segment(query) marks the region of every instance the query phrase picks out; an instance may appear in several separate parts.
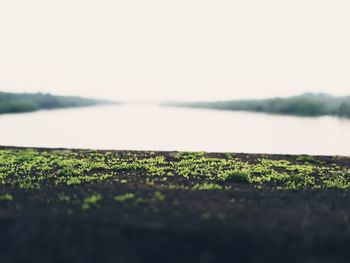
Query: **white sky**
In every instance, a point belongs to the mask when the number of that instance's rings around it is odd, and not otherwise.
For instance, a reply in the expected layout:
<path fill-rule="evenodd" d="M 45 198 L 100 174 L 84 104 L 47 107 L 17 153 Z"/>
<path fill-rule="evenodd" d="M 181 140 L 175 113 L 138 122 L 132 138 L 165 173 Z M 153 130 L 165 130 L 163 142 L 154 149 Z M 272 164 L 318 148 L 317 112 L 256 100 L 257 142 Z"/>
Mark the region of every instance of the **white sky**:
<path fill-rule="evenodd" d="M 148 0 L 94 0 L 0 0 L 0 91 L 39 91 L 125 100 L 204 100 L 284 96 L 308 91 L 327 92 L 337 95 L 350 94 L 350 0 L 243 0 L 239 1 Z"/>

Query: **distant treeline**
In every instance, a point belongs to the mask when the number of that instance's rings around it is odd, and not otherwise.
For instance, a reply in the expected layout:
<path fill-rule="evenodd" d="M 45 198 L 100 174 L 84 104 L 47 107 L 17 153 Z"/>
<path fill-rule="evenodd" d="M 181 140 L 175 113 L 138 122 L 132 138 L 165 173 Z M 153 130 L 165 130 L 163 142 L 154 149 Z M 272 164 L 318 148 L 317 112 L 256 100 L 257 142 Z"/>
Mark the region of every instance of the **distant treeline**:
<path fill-rule="evenodd" d="M 83 98 L 79 97 L 67 96 L 55 96 L 50 94 L 38 93 L 12 93 L 0 92 L 0 114 L 9 113 L 16 113 L 36 111 L 42 109 L 52 109 L 72 107 L 77 107 L 90 106 L 102 104 L 109 104 L 114 102 L 103 100 L 99 100 Z"/>
<path fill-rule="evenodd" d="M 278 114 L 282 114 L 304 116 L 319 116 L 330 115 L 346 117 L 350 117 L 350 96 L 342 97 L 336 97 L 326 94 L 321 94 L 307 93 L 302 95 L 285 98 L 276 98 L 257 100 L 217 101 L 219 102 L 187 102 L 165 103 L 161 105 L 166 106 L 188 107 L 197 108 L 202 108 L 224 110 L 245 111 L 262 112 Z"/>

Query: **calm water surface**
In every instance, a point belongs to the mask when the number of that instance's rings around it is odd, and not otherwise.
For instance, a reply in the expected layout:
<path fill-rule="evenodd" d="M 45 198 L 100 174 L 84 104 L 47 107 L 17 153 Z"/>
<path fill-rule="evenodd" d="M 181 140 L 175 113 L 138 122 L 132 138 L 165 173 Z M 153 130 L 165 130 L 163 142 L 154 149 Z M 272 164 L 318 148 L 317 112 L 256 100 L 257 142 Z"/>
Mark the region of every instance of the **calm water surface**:
<path fill-rule="evenodd" d="M 0 115 L 0 145 L 22 146 L 113 149 L 124 150 L 167 150 L 190 151 L 211 151 L 228 152 L 308 154 L 331 155 L 350 155 L 350 120 L 329 117 L 311 118 L 305 118 L 254 113 L 163 107 L 151 105 L 125 105 L 121 106 L 104 106 L 85 108 L 44 111 L 24 114 Z"/>

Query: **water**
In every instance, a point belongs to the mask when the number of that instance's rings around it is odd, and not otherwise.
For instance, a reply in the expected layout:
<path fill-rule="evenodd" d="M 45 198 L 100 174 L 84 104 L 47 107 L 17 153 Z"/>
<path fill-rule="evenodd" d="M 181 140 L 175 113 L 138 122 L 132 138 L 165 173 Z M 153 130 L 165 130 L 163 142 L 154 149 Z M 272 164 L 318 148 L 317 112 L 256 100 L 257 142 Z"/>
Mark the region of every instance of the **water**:
<path fill-rule="evenodd" d="M 106 106 L 48 111 L 42 111 L 24 114 L 0 115 L 0 145 L 43 147 L 57 147 L 132 150 L 164 150 L 266 153 L 301 154 L 336 155 L 345 155 L 350 156 L 350 120 L 331 117 L 310 118 L 273 115 L 254 113 L 162 107 L 151 105 L 124 105 L 122 106 Z"/>

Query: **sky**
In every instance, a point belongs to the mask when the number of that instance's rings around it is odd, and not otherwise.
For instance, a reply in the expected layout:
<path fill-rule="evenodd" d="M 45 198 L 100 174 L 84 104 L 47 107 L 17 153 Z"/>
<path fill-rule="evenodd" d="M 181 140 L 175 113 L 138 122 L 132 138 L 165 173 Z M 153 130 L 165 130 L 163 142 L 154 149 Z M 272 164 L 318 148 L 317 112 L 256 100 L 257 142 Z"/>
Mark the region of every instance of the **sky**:
<path fill-rule="evenodd" d="M 262 98 L 274 96 L 287 96 L 307 92 L 325 92 L 337 95 L 350 95 L 350 2 L 346 0 L 227 0 L 198 0 L 156 0 L 94 0 L 1 0 L 0 5 L 0 90 L 15 92 L 50 92 L 54 94 L 73 95 L 120 100 L 215 100 L 246 98 Z"/>

